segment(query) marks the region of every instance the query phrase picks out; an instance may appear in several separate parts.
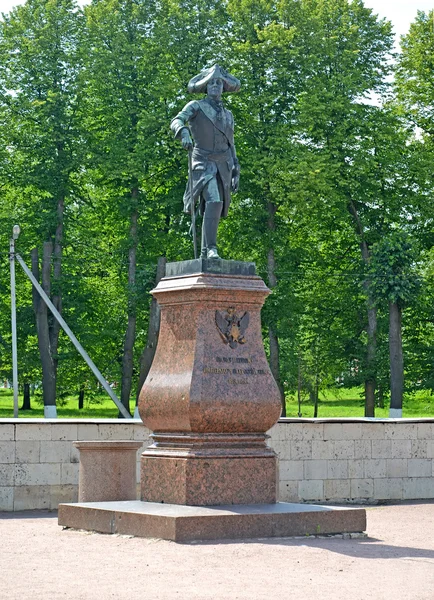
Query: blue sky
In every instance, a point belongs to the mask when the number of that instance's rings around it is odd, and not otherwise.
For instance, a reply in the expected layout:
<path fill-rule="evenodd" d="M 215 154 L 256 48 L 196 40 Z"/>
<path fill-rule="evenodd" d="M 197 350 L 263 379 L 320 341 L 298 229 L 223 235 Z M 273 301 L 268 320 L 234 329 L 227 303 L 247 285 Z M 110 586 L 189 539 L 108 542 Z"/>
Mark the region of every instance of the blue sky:
<path fill-rule="evenodd" d="M 365 5 L 373 9 L 375 13 L 392 21 L 396 34 L 401 35 L 407 32 L 410 24 L 416 17 L 417 10 L 429 11 L 434 8 L 434 0 L 365 0 Z M 22 3 L 18 0 L 0 0 L 0 12 L 9 12 L 13 6 Z M 80 3 L 84 3 L 86 0 L 81 0 Z"/>

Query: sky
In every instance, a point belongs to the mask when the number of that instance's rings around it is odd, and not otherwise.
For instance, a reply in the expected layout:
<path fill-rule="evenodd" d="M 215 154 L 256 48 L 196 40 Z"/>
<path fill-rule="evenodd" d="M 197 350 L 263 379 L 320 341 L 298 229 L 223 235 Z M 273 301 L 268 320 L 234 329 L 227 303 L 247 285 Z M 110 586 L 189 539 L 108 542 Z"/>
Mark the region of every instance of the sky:
<path fill-rule="evenodd" d="M 373 9 L 373 11 L 381 17 L 385 17 L 392 22 L 396 35 L 399 36 L 408 32 L 410 24 L 415 20 L 418 9 L 427 12 L 434 9 L 434 0 L 365 0 L 364 5 Z"/>
<path fill-rule="evenodd" d="M 365 0 L 365 5 L 370 8 L 381 17 L 385 17 L 392 21 L 397 37 L 408 32 L 410 23 L 415 19 L 418 9 L 426 12 L 434 8 L 434 0 Z M 23 3 L 18 0 L 0 0 L 0 12 L 9 12 L 15 5 Z M 81 0 L 80 4 L 85 3 L 85 0 Z"/>

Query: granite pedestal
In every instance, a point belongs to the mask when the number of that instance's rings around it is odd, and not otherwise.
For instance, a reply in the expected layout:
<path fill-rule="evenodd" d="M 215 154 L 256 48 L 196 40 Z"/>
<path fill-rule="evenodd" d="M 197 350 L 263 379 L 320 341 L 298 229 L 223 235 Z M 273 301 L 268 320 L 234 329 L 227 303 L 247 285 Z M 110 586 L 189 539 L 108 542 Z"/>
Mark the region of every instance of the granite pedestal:
<path fill-rule="evenodd" d="M 161 309 L 160 333 L 154 361 L 140 395 L 139 413 L 146 426 L 153 431 L 153 444 L 143 452 L 141 463 L 141 503 L 84 503 L 59 506 L 59 524 L 70 527 L 184 541 L 188 540 L 358 532 L 365 529 L 366 515 L 363 509 L 337 509 L 277 503 L 277 458 L 273 450 L 266 445 L 267 432 L 278 420 L 281 410 L 280 393 L 270 370 L 263 346 L 259 311 L 270 291 L 256 274 L 254 264 L 231 261 L 199 259 L 166 265 L 166 275 L 152 292 Z"/>
<path fill-rule="evenodd" d="M 140 395 L 139 413 L 146 426 L 153 431 L 153 443 L 142 455 L 141 495 L 143 501 L 204 506 L 208 505 L 276 502 L 276 455 L 266 444 L 266 432 L 278 420 L 281 410 L 280 394 L 267 362 L 262 342 L 260 310 L 269 291 L 260 277 L 256 276 L 253 263 L 198 259 L 167 265 L 166 276 L 152 292 L 161 307 L 161 321 L 158 345 L 153 363 Z"/>

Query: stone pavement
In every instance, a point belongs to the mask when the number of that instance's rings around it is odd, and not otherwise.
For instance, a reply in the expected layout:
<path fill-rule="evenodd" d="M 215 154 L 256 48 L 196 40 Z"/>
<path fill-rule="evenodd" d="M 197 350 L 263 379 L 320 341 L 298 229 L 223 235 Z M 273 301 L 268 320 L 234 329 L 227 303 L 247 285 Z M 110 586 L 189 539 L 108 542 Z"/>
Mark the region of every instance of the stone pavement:
<path fill-rule="evenodd" d="M 413 503 L 367 508 L 368 537 L 364 539 L 311 538 L 301 539 L 256 539 L 238 542 L 176 544 L 172 542 L 62 530 L 57 524 L 57 513 L 43 512 L 0 513 L 0 598 L 10 600 L 148 600 L 303 600 L 434 600 L 434 502 Z"/>

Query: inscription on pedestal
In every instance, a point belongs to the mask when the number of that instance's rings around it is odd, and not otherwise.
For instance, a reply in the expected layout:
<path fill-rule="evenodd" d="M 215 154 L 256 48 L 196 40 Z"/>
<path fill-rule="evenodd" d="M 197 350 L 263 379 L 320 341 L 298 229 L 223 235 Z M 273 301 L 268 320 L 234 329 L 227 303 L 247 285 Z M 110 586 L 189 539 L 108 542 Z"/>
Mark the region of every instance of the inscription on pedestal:
<path fill-rule="evenodd" d="M 264 369 L 259 368 L 259 369 L 249 366 L 247 368 L 235 367 L 221 367 L 203 366 L 203 373 L 217 375 L 232 375 L 238 377 L 230 377 L 228 380 L 229 384 L 236 385 L 244 385 L 254 381 L 255 376 L 261 376 L 266 375 L 267 371 Z M 240 364 L 250 365 L 255 361 L 250 357 L 227 357 L 217 356 L 215 359 L 217 363 Z"/>

